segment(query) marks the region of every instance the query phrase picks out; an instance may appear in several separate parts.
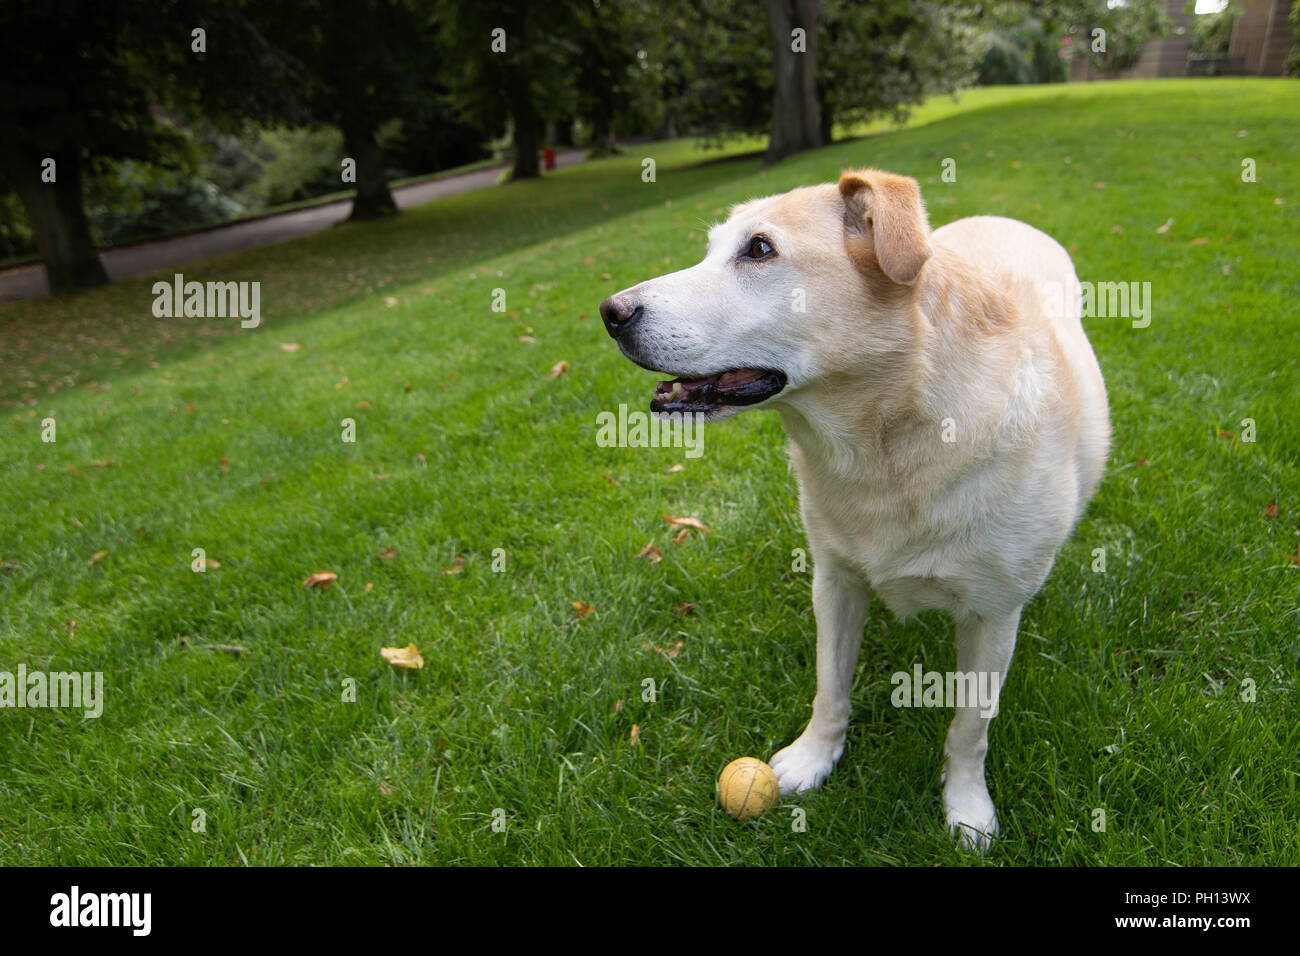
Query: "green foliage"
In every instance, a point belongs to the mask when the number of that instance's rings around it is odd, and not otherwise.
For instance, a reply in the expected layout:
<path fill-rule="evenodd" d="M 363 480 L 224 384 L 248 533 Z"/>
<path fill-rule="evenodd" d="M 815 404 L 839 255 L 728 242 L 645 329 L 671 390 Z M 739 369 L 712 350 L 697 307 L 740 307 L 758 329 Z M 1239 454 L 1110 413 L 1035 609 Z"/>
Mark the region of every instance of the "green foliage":
<path fill-rule="evenodd" d="M 311 198 L 344 188 L 341 179 L 341 161 L 344 154 L 342 134 L 334 127 L 300 128 L 281 128 L 257 131 L 256 152 L 261 160 L 261 167 L 257 178 L 243 189 L 239 196 L 249 206 L 260 208 Z"/>
<path fill-rule="evenodd" d="M 1291 77 L 1300 76 L 1300 2 L 1293 2 L 1288 17 L 1294 44 L 1291 52 L 1289 70 Z"/>
<path fill-rule="evenodd" d="M 1088 57 L 1095 69 L 1104 72 L 1118 72 L 1132 67 L 1137 61 L 1144 46 L 1152 40 L 1167 35 L 1171 25 L 1169 19 L 1162 13 L 1160 0 L 1129 0 L 1121 5 L 1112 6 L 1108 0 L 1075 0 L 1067 14 L 1069 36 L 1064 39 L 1067 60 Z M 1105 50 L 1094 50 L 1094 30 L 1104 30 Z"/>
<path fill-rule="evenodd" d="M 34 238 L 20 200 L 15 193 L 0 188 L 0 260 L 29 256 L 35 251 Z"/>
<path fill-rule="evenodd" d="M 239 214 L 243 206 L 221 193 L 217 185 L 182 170 L 167 169 L 133 160 L 103 162 L 97 175 L 87 178 L 85 186 L 85 206 L 92 234 L 99 245 L 112 245 L 226 221 Z"/>
<path fill-rule="evenodd" d="M 1217 57 L 1227 56 L 1234 27 L 1243 10 L 1240 0 L 1229 0 L 1223 10 L 1215 12 L 1199 15 L 1194 19 L 1189 53 Z"/>

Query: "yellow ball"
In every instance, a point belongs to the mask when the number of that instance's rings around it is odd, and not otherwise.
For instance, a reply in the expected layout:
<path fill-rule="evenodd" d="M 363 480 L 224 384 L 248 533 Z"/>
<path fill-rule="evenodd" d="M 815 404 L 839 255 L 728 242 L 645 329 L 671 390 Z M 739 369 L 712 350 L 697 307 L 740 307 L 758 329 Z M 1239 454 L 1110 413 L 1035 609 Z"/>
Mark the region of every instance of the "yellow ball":
<path fill-rule="evenodd" d="M 779 797 L 779 781 L 773 769 L 763 761 L 752 757 L 743 757 L 729 763 L 723 770 L 717 782 L 718 799 L 723 809 L 734 819 L 742 821 L 754 818 L 777 804 Z"/>

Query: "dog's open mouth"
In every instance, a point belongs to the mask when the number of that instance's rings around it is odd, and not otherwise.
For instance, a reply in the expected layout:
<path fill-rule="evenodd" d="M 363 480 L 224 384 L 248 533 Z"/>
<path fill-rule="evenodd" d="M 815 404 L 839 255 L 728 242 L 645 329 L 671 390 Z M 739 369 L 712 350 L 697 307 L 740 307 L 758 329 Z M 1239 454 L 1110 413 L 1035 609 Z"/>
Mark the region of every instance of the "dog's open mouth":
<path fill-rule="evenodd" d="M 779 393 L 787 384 L 787 376 L 782 372 L 774 370 L 738 369 L 698 378 L 684 377 L 658 382 L 650 407 L 652 412 L 706 412 L 725 406 L 746 406 L 759 403 Z"/>

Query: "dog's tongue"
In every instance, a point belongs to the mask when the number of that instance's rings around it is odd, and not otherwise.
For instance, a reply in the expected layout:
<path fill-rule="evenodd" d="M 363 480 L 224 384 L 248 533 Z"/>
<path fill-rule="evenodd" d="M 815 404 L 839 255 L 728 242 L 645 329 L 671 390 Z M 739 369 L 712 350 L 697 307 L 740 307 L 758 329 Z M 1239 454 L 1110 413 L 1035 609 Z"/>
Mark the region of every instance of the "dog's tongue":
<path fill-rule="evenodd" d="M 750 383 L 762 377 L 765 373 L 761 371 L 752 369 L 742 369 L 727 372 L 718 377 L 715 383 L 718 388 L 727 389 L 740 387 Z"/>

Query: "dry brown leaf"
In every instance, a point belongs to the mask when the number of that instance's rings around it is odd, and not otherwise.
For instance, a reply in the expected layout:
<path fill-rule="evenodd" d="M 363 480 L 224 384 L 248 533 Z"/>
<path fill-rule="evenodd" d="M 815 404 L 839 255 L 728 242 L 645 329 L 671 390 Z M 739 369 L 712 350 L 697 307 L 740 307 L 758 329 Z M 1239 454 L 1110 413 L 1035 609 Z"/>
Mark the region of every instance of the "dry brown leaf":
<path fill-rule="evenodd" d="M 230 469 L 230 464 L 228 459 L 223 457 L 219 461 L 220 470 L 223 472 L 228 472 Z"/>
<path fill-rule="evenodd" d="M 378 558 L 385 559 L 389 559 L 395 557 L 399 550 L 395 547 L 391 546 L 376 554 Z"/>
<path fill-rule="evenodd" d="M 675 606 L 677 613 L 684 616 L 692 613 L 696 609 L 696 605 L 688 602 L 678 602 Z"/>
<path fill-rule="evenodd" d="M 411 669 L 421 669 L 424 665 L 424 660 L 415 643 L 411 642 L 405 648 L 387 647 L 381 648 L 380 652 L 384 659 L 394 666 Z"/>
<path fill-rule="evenodd" d="M 1210 240 L 1208 237 L 1197 237 L 1190 241 L 1188 245 L 1195 246 L 1202 246 L 1208 244 Z"/>
<path fill-rule="evenodd" d="M 1274 518 L 1278 516 L 1279 510 L 1276 502 L 1269 503 L 1262 514 L 1266 518 Z"/>
<path fill-rule="evenodd" d="M 204 558 L 204 567 L 208 570 L 217 569 L 221 568 L 220 562 L 210 558 Z"/>
<path fill-rule="evenodd" d="M 285 343 L 280 343 L 280 349 L 285 352 L 296 352 L 300 350 L 301 346 L 299 343 L 291 343 L 287 342 Z"/>
<path fill-rule="evenodd" d="M 630 744 L 635 747 L 638 744 L 640 735 L 640 729 L 639 725 L 633 724 L 630 733 Z"/>
<path fill-rule="evenodd" d="M 451 566 L 443 568 L 443 573 L 448 575 L 461 573 L 466 565 L 466 559 L 462 556 L 455 557 Z"/>
<path fill-rule="evenodd" d="M 660 549 L 652 543 L 648 543 L 637 555 L 638 558 L 645 558 L 652 564 L 658 564 L 662 559 L 662 553 Z"/>
<path fill-rule="evenodd" d="M 1160 226 L 1155 229 L 1157 234 L 1164 234 L 1168 232 L 1174 223 L 1174 219 L 1170 217 Z"/>
<path fill-rule="evenodd" d="M 569 369 L 569 364 L 567 360 L 561 360 L 554 365 L 550 371 L 550 377 L 553 379 L 557 378 L 565 373 Z"/>
<path fill-rule="evenodd" d="M 684 517 L 665 514 L 663 516 L 670 526 L 675 529 L 683 526 L 697 529 L 711 534 L 711 530 L 698 519 L 694 517 Z"/>
<path fill-rule="evenodd" d="M 532 345 L 537 344 L 537 340 L 534 337 L 526 335 L 518 336 L 518 341 L 524 344 L 528 344 Z"/>
<path fill-rule="evenodd" d="M 623 699 L 617 699 L 614 710 L 615 714 L 621 714 L 623 710 L 624 704 Z"/>
<path fill-rule="evenodd" d="M 312 574 L 303 581 L 303 586 L 322 588 L 331 586 L 339 577 L 336 573 L 329 571 L 319 571 Z"/>
<path fill-rule="evenodd" d="M 670 467 L 669 473 L 676 473 L 681 471 L 685 468 L 682 464 L 678 463 Z"/>
<path fill-rule="evenodd" d="M 100 550 L 91 556 L 87 563 L 93 566 L 97 564 L 110 553 L 108 550 Z"/>
<path fill-rule="evenodd" d="M 368 410 L 372 407 L 368 401 L 363 400 L 357 402 L 355 406 L 356 410 Z"/>
<path fill-rule="evenodd" d="M 679 545 L 688 537 L 691 530 L 689 527 L 684 527 L 672 538 L 672 543 L 675 545 Z"/>
<path fill-rule="evenodd" d="M 373 590 L 374 586 L 373 582 L 367 582 L 365 586 L 365 593 L 369 593 Z"/>
<path fill-rule="evenodd" d="M 579 601 L 572 602 L 576 615 L 582 619 L 592 614 L 597 608 L 583 603 Z"/>

